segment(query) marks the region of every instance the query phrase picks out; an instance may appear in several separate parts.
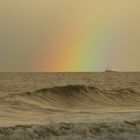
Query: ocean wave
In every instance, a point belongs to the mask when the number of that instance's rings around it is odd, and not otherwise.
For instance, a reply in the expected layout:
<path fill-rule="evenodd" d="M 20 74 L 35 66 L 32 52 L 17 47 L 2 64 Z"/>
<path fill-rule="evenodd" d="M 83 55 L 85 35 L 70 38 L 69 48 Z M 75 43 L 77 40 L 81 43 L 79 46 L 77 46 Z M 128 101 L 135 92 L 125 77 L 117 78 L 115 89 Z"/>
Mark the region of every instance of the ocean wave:
<path fill-rule="evenodd" d="M 139 140 L 140 138 L 140 121 L 121 121 L 123 122 L 103 123 L 68 123 L 62 122 L 64 123 L 59 123 L 51 122 L 46 125 L 21 125 L 13 127 L 10 127 L 0 128 L 0 140 L 48 140 Z"/>
<path fill-rule="evenodd" d="M 2 98 L 0 98 L 1 102 L 1 104 L 6 104 L 10 106 L 11 107 L 17 108 L 32 109 L 38 109 L 45 108 L 49 110 L 53 109 L 52 108 L 57 110 L 58 111 L 62 111 L 63 109 L 67 110 L 68 109 L 82 109 L 87 108 L 89 109 L 101 107 L 111 107 L 118 106 L 116 107 L 123 106 L 139 106 L 140 104 L 140 94 L 138 93 L 133 89 L 129 88 L 121 89 L 117 89 L 107 90 L 96 87 L 83 85 L 66 85 L 68 86 L 64 86 L 49 88 L 43 88 L 32 92 L 28 92 L 10 95 Z"/>

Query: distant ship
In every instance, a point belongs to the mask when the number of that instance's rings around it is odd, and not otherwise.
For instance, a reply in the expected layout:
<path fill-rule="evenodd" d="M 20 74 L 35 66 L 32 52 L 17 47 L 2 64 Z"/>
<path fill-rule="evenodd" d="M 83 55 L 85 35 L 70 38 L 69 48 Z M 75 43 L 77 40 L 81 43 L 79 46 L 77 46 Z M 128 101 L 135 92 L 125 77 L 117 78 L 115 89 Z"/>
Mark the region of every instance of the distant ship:
<path fill-rule="evenodd" d="M 112 70 L 109 66 L 105 71 L 106 72 L 114 72 L 116 71 Z"/>

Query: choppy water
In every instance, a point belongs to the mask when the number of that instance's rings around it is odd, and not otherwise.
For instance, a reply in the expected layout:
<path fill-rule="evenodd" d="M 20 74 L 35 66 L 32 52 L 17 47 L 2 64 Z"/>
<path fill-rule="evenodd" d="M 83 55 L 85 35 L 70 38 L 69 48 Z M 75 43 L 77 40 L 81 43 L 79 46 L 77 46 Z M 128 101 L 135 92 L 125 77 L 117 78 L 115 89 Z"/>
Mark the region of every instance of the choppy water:
<path fill-rule="evenodd" d="M 37 90 L 37 89 L 53 87 L 57 86 L 72 85 L 82 85 L 93 86 L 102 88 L 106 89 L 117 88 L 126 88 L 128 87 L 137 90 L 139 93 L 140 91 L 140 72 L 131 73 L 127 72 L 128 73 L 124 72 L 125 73 L 0 73 L 0 96 L 4 96 L 3 95 L 19 93 Z"/>
<path fill-rule="evenodd" d="M 138 119 L 140 116 L 140 73 L 120 73 L 113 72 L 109 73 L 0 73 L 0 121 L 1 125 L 31 124 L 42 124 L 46 123 L 50 120 L 59 121 L 57 122 L 66 121 L 76 122 L 103 121 L 134 120 Z"/>

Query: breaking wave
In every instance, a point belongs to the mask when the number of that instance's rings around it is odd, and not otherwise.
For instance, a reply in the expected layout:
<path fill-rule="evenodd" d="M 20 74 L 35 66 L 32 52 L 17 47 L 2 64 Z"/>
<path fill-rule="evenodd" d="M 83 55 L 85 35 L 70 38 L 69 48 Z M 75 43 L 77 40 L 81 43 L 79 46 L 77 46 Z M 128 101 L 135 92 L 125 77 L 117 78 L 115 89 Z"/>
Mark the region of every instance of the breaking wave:
<path fill-rule="evenodd" d="M 131 121 L 133 122 L 126 121 L 122 121 L 124 122 L 104 123 L 59 123 L 59 124 L 52 122 L 47 125 L 22 125 L 13 127 L 1 128 L 0 129 L 0 140 L 139 140 L 140 138 L 140 121 Z"/>
<path fill-rule="evenodd" d="M 9 104 L 10 107 L 28 109 L 36 109 L 45 108 L 49 110 L 53 109 L 54 110 L 62 111 L 64 109 L 81 109 L 102 107 L 113 106 L 139 106 L 140 104 L 140 94 L 138 93 L 134 90 L 130 88 L 120 89 L 116 89 L 108 90 L 97 88 L 97 87 L 81 85 L 68 85 L 66 86 L 57 87 L 49 88 L 44 88 L 37 90 L 33 92 L 28 92 L 17 94 L 16 94 L 1 98 L 1 103 L 5 104 Z"/>
<path fill-rule="evenodd" d="M 111 114 L 111 121 L 107 121 L 106 123 L 100 122 L 94 123 L 91 122 L 92 120 L 87 112 L 94 113 L 96 114 L 95 110 L 102 109 L 106 110 L 110 107 L 119 107 L 119 112 L 123 106 L 125 111 L 127 106 L 130 110 L 130 107 L 139 108 L 140 106 L 140 93 L 131 88 L 119 88 L 108 90 L 101 88 L 92 86 L 80 85 L 69 85 L 65 86 L 56 87 L 48 88 L 44 88 L 31 92 L 27 92 L 5 96 L 0 98 L 0 106 L 4 113 L 6 112 L 7 114 L 2 114 L 9 117 L 2 120 L 14 120 L 16 125 L 18 124 L 18 118 L 22 123 L 27 124 L 26 121 L 30 124 L 40 124 L 40 118 L 47 120 L 42 123 L 46 125 L 25 125 L 9 127 L 0 127 L 0 140 L 14 140 L 19 139 L 26 140 L 135 140 L 140 140 L 140 127 L 139 114 L 131 114 L 136 115 L 138 119 L 132 118 L 125 118 L 118 122 L 113 121 L 113 114 Z M 59 120 L 59 113 L 63 115 L 67 114 L 71 117 L 76 117 L 70 114 L 77 114 L 78 121 L 65 121 L 69 123 L 56 123 L 52 122 L 47 124 L 49 117 L 55 117 L 56 122 L 62 122 L 61 119 Z M 82 115 L 78 112 L 86 112 L 83 116 L 81 123 L 80 123 L 79 119 Z M 107 115 L 104 112 L 96 117 Z M 91 121 L 87 121 L 83 119 L 85 118 Z M 119 113 L 116 117 L 120 117 Z M 129 113 L 125 115 L 129 116 Z"/>

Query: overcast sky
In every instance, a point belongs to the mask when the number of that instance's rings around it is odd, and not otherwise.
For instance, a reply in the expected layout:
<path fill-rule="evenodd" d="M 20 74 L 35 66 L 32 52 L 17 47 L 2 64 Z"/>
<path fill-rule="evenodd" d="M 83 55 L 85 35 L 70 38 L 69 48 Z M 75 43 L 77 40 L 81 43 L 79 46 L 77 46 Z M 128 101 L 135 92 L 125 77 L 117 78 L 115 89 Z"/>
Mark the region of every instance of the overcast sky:
<path fill-rule="evenodd" d="M 60 37 L 64 40 L 63 36 L 72 36 L 70 30 L 73 30 L 73 34 L 78 36 L 83 33 L 93 28 L 89 26 L 94 26 L 94 28 L 101 28 L 94 24 L 97 20 L 98 21 L 103 24 L 107 24 L 109 32 L 102 34 L 105 36 L 108 36 L 112 39 L 108 39 L 107 44 L 111 46 L 104 48 L 103 46 L 103 50 L 98 51 L 97 53 L 103 62 L 99 62 L 99 65 L 93 67 L 93 71 L 102 71 L 106 67 L 110 66 L 119 71 L 140 71 L 140 0 L 72 0 L 0 0 L 0 71 L 4 72 L 23 71 L 57 71 L 57 66 L 55 69 L 49 69 L 49 59 L 53 59 L 53 55 L 57 55 L 56 51 L 62 48 L 56 43 L 54 48 L 52 49 L 48 42 L 51 40 L 50 44 L 58 41 Z M 70 69 L 67 71 L 79 71 L 90 71 L 92 70 L 87 67 L 79 69 Z M 41 67 L 39 64 L 43 62 L 46 67 Z M 65 67 L 58 70 L 61 71 L 65 71 Z M 55 60 L 50 62 L 55 64 Z M 77 49 L 81 49 L 82 45 Z M 90 51 L 89 53 L 91 56 L 92 54 Z M 50 58 L 49 53 L 51 53 L 51 57 Z M 104 54 L 104 57 L 100 56 Z M 57 58 L 59 59 L 59 54 Z M 59 66 L 59 61 L 57 62 Z M 84 63 L 89 63 L 85 61 Z"/>

